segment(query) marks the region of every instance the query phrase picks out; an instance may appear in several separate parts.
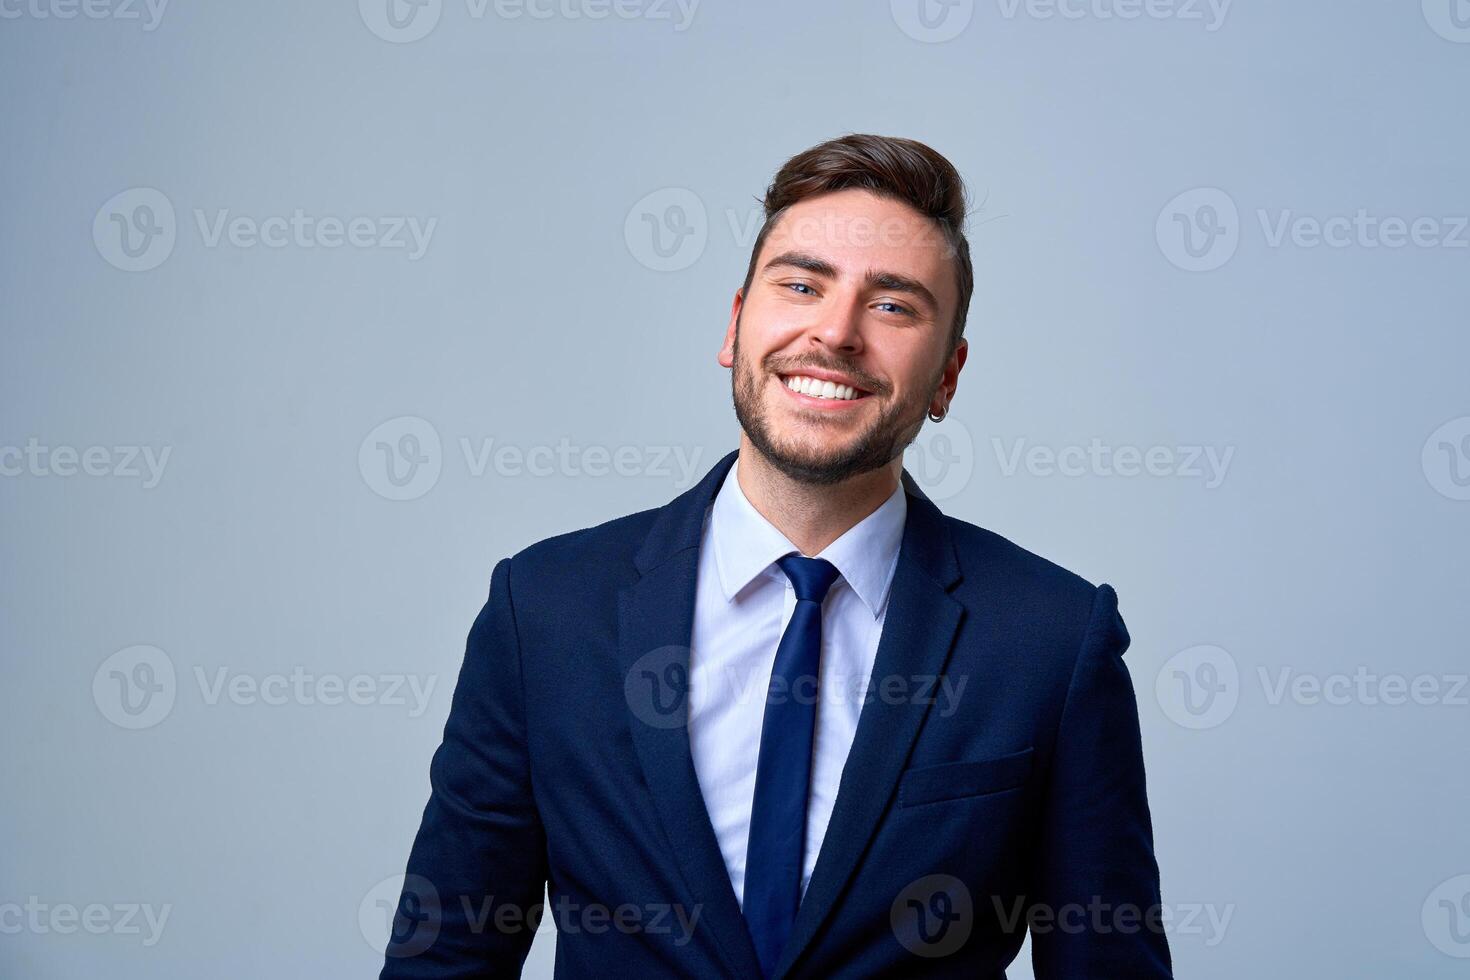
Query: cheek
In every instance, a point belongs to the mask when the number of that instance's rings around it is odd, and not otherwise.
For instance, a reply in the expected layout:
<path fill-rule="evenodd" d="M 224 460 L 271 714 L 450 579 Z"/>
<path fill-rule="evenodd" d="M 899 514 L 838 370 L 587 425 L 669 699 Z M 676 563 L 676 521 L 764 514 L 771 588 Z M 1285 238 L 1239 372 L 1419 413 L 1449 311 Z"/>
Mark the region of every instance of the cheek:
<path fill-rule="evenodd" d="M 758 350 L 763 354 L 778 350 L 791 344 L 803 334 L 811 317 L 792 305 L 773 301 L 763 296 L 753 297 L 742 309 L 739 328 L 742 348 L 748 347 L 752 350 Z"/>
<path fill-rule="evenodd" d="M 899 339 L 891 339 L 883 349 L 873 351 L 875 362 L 879 363 L 898 388 L 911 391 L 929 386 L 942 366 L 932 343 L 925 338 L 906 337 Z"/>

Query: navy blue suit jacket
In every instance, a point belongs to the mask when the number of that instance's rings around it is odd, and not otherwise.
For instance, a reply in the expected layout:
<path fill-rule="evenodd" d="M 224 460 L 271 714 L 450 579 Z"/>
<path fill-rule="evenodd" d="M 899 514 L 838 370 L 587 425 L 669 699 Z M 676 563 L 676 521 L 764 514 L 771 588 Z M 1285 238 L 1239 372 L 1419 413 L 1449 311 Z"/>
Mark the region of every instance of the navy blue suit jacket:
<path fill-rule="evenodd" d="M 873 698 L 864 705 L 824 841 L 777 975 L 791 977 L 1003 976 L 1030 924 L 1038 979 L 1170 977 L 1134 691 L 1121 657 L 1129 642 L 1111 586 L 1096 586 L 986 530 L 943 515 L 904 472 L 907 520 L 874 670 Z M 518 976 L 541 914 L 557 922 L 557 977 L 758 977 L 760 970 L 695 777 L 683 715 L 703 514 L 736 457 L 733 452 L 670 504 L 538 543 L 494 566 L 488 601 L 472 627 L 444 736 L 430 766 L 432 791 L 412 850 L 382 978 Z M 962 693 L 954 704 L 940 696 L 940 677 Z"/>

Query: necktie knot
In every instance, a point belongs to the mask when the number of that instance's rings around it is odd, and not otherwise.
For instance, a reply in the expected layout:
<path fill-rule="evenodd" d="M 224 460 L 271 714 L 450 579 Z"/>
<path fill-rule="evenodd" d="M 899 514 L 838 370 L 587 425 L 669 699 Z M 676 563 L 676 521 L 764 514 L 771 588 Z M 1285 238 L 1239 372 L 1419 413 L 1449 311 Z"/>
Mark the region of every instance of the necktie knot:
<path fill-rule="evenodd" d="M 839 574 L 838 569 L 827 560 L 818 558 L 809 558 L 797 555 L 788 555 L 778 559 L 778 564 L 791 582 L 799 601 L 811 601 L 821 603 Z"/>

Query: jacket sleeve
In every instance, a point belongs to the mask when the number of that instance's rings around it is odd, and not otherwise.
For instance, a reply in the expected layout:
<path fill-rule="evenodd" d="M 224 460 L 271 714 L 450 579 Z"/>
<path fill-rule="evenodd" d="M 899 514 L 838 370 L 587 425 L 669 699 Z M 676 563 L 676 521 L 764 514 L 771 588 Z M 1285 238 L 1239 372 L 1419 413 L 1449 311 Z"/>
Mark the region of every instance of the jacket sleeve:
<path fill-rule="evenodd" d="M 1129 644 L 1129 634 L 1117 610 L 1116 592 L 1105 584 L 1096 590 L 1089 620 L 1061 714 L 1044 808 L 1030 918 L 1033 966 L 1037 980 L 1078 980 L 1082 978 L 1171 978 L 1171 957 L 1164 931 L 1135 693 L 1122 657 Z"/>
<path fill-rule="evenodd" d="M 544 833 L 532 795 L 519 643 L 510 591 L 510 560 L 498 562 L 492 574 L 489 598 L 472 627 L 443 737 L 430 765 L 431 792 L 411 853 L 385 956 L 381 979 L 519 976 L 540 919 L 547 873 Z"/>

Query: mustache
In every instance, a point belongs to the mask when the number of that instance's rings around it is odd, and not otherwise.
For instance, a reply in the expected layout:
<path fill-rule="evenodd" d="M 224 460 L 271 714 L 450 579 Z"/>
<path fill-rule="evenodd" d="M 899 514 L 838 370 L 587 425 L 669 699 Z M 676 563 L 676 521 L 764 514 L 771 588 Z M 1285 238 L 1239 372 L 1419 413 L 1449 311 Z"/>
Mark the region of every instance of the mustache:
<path fill-rule="evenodd" d="M 827 361 L 808 357 L 795 360 L 783 361 L 773 361 L 768 358 L 765 365 L 767 372 L 783 375 L 801 373 L 801 369 L 808 368 L 822 369 L 840 373 L 854 380 L 856 386 L 872 394 L 887 394 L 889 389 L 888 385 L 852 364 L 839 361 Z"/>

